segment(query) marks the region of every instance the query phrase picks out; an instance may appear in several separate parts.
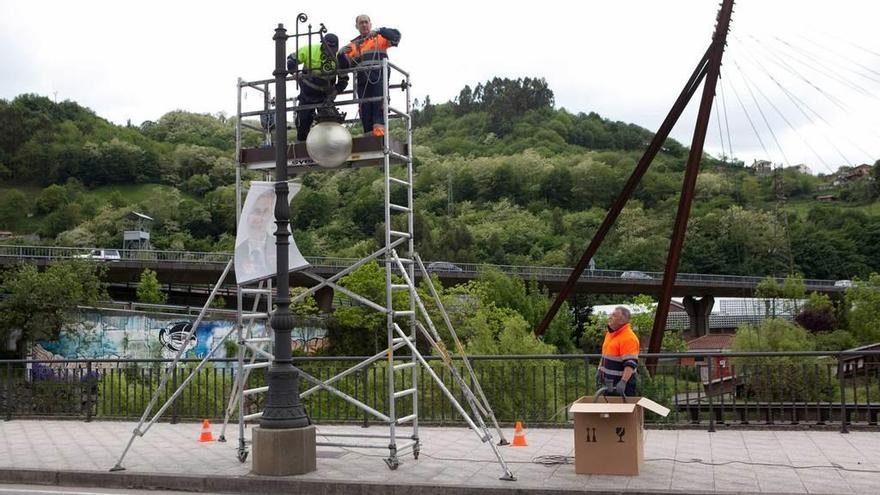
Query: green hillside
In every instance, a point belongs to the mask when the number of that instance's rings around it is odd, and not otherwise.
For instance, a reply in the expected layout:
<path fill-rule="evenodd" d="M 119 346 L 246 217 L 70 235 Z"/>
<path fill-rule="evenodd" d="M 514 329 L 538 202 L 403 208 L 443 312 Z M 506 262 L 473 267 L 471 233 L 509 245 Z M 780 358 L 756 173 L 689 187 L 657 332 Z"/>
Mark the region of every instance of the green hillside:
<path fill-rule="evenodd" d="M 455 100 L 436 105 L 428 100 L 418 105 L 414 116 L 416 225 L 418 248 L 425 260 L 569 266 L 578 258 L 652 136 L 651 131 L 592 113 L 574 113 L 554 106 L 553 92 L 542 79 L 494 79 L 472 88 L 466 86 Z M 0 229 L 23 234 L 38 233 L 46 244 L 121 246 L 122 219 L 129 210 L 139 211 L 156 218 L 152 239 L 156 249 L 230 250 L 234 231 L 234 121 L 225 117 L 174 111 L 139 126 L 115 126 L 72 101 L 57 103 L 37 95 L 22 95 L 10 101 L 0 100 L 0 126 L 11 130 L 0 137 Z M 779 176 L 786 199 L 778 211 L 773 176 L 757 177 L 738 160 L 731 163 L 705 156 L 681 264 L 681 271 L 757 275 L 799 272 L 806 277 L 845 279 L 880 271 L 880 219 L 877 163 L 870 178 L 829 189 L 832 178 L 807 176 L 789 168 Z M 297 241 L 306 255 L 357 256 L 377 249 L 382 218 L 380 171 L 360 169 L 304 176 L 304 190 L 293 200 L 292 215 Z M 669 139 L 595 259 L 599 268 L 662 270 L 688 149 Z M 818 203 L 817 194 L 835 194 L 837 203 Z M 249 132 L 244 137 L 251 147 L 260 141 L 257 133 Z"/>

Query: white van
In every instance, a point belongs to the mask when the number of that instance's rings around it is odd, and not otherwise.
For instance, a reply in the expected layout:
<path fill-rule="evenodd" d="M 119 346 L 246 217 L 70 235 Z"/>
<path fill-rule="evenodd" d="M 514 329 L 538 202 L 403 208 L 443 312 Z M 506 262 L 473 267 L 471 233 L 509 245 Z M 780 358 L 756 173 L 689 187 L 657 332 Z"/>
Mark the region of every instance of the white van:
<path fill-rule="evenodd" d="M 77 255 L 73 257 L 75 258 L 97 260 L 117 261 L 121 260 L 121 256 L 118 250 L 114 249 L 94 249 L 88 254 Z"/>

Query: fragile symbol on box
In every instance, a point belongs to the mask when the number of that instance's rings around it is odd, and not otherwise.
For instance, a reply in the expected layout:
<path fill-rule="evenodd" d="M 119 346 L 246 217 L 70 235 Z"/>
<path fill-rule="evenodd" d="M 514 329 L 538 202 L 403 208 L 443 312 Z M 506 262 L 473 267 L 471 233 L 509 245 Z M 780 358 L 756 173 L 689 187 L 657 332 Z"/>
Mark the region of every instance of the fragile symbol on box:
<path fill-rule="evenodd" d="M 624 427 L 616 427 L 615 431 L 619 439 L 618 438 L 618 443 L 624 443 L 623 438 L 624 434 L 625 436 L 626 428 Z"/>

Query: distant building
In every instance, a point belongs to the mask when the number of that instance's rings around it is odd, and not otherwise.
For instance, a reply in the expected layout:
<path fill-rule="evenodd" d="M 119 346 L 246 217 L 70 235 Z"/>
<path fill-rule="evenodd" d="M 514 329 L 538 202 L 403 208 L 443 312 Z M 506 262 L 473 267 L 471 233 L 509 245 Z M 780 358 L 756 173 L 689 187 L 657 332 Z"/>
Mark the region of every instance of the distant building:
<path fill-rule="evenodd" d="M 833 185 L 837 186 L 843 183 L 864 180 L 873 180 L 871 175 L 873 168 L 871 165 L 866 164 L 862 164 L 855 167 L 841 167 L 836 175 Z"/>
<path fill-rule="evenodd" d="M 680 359 L 680 365 L 685 366 L 698 366 L 701 380 L 704 386 L 704 390 L 707 395 L 716 395 L 733 392 L 735 385 L 735 379 L 729 358 L 721 356 L 713 356 L 707 361 L 705 356 L 689 357 Z M 720 353 L 731 351 L 736 334 L 727 333 L 725 334 L 709 334 L 687 341 L 688 352 Z"/>
<path fill-rule="evenodd" d="M 837 200 L 836 196 L 832 194 L 827 194 L 825 195 L 819 195 L 815 197 L 816 200 L 822 202 L 832 202 Z"/>
<path fill-rule="evenodd" d="M 846 355 L 840 358 L 840 370 L 846 377 L 863 376 L 867 377 L 869 373 L 877 375 L 878 363 L 880 363 L 880 356 L 876 355 L 857 355 Z M 851 349 L 847 349 L 848 352 L 857 351 L 880 351 L 880 342 Z"/>
<path fill-rule="evenodd" d="M 803 174 L 812 175 L 812 171 L 807 165 L 803 164 L 799 164 L 789 168 L 797 171 L 798 172 Z"/>
<path fill-rule="evenodd" d="M 752 165 L 750 167 L 753 171 L 756 176 L 766 176 L 772 174 L 772 162 L 765 160 L 754 160 Z"/>

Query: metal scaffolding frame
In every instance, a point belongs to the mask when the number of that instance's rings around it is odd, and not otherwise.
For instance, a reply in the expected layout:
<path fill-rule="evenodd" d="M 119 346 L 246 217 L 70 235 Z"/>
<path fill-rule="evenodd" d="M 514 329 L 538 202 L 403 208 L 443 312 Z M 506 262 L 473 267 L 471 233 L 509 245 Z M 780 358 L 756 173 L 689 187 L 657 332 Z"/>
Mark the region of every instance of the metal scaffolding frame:
<path fill-rule="evenodd" d="M 354 78 L 358 72 L 374 71 L 381 66 L 383 91 L 382 97 L 360 98 L 354 90 L 340 93 L 353 98 L 335 102 L 340 107 L 381 100 L 386 132 L 374 153 L 354 153 L 344 167 L 382 166 L 384 178 L 384 246 L 333 276 L 326 278 L 309 272 L 307 268 L 298 272 L 316 282 L 314 286 L 293 298 L 290 303 L 295 303 L 327 286 L 357 302 L 386 315 L 387 348 L 328 379 L 322 380 L 300 370 L 300 376 L 313 385 L 300 396 L 305 398 L 321 390 L 327 391 L 387 424 L 389 434 L 332 434 L 319 432 L 319 436 L 364 440 L 356 443 L 341 441 L 317 442 L 321 446 L 389 449 L 389 456 L 384 459 L 389 469 L 398 469 L 401 455 L 411 452 L 417 460 L 421 446 L 418 427 L 418 371 L 422 366 L 482 441 L 490 445 L 503 471 L 502 480 L 516 480 L 498 449 L 486 424 L 488 420 L 498 433 L 500 446 L 508 444 L 499 425 L 429 277 L 414 248 L 414 224 L 411 96 L 410 74 L 385 59 L 380 65 L 363 66 L 346 69 Z M 246 422 L 260 418 L 262 413 L 244 414 L 245 397 L 266 391 L 266 387 L 246 389 L 249 370 L 259 366 L 258 358 L 271 358 L 272 354 L 261 346 L 272 341 L 270 336 L 253 337 L 250 328 L 244 329 L 243 294 L 261 290 L 271 297 L 271 290 L 238 286 L 239 339 L 238 373 L 224 421 L 223 433 L 237 406 L 239 429 L 238 459 L 243 463 L 248 455 L 248 443 L 245 438 Z M 242 149 L 242 127 L 265 132 L 265 147 L 271 146 L 270 116 L 274 111 L 270 88 L 275 79 L 248 82 L 238 79 L 236 131 L 236 203 L 237 219 L 241 212 L 243 188 L 241 170 L 245 169 L 270 171 L 265 163 L 246 162 L 243 158 L 248 150 Z M 379 411 L 333 386 L 334 382 L 383 360 L 388 364 L 387 411 Z M 341 278 L 374 259 L 385 265 L 385 304 L 378 304 L 337 284 Z M 466 380 L 453 364 L 453 356 L 443 343 L 415 287 L 416 264 L 420 269 L 420 276 L 427 280 L 430 291 L 469 375 Z M 470 409 L 469 414 L 453 393 L 428 364 L 415 345 L 419 334 L 441 358 Z M 315 164 L 307 157 L 298 156 L 294 145 L 288 148 L 288 171 L 292 174 L 333 171 Z M 255 90 L 262 93 L 262 110 L 242 111 L 242 99 L 244 90 Z M 408 292 L 409 308 L 402 310 L 393 309 L 394 292 Z M 392 122 L 403 124 L 406 138 L 404 147 L 392 139 Z M 395 403 L 408 396 L 412 402 L 412 414 L 400 418 Z M 391 106 L 391 89 L 402 89 L 406 107 L 402 110 Z M 410 388 L 396 390 L 395 375 L 410 372 Z M 392 203 L 392 191 L 403 187 L 406 192 L 406 204 Z M 287 105 L 295 99 L 291 98 L 284 103 L 288 112 L 316 108 L 321 105 Z M 391 223 L 395 213 L 406 217 L 404 230 L 394 230 Z M 262 124 L 258 127 L 242 119 L 259 116 Z M 399 435 L 398 428 L 408 423 L 412 428 L 409 434 Z M 405 174 L 393 174 L 393 165 L 405 167 Z M 409 355 L 397 356 L 395 352 L 406 347 Z M 356 137 L 354 142 L 375 140 L 371 137 Z M 345 124 L 357 124 L 359 119 L 348 119 Z M 289 82 L 298 80 L 295 76 L 285 79 Z M 428 328 L 417 319 L 420 314 Z M 269 302 L 266 314 L 272 312 Z M 258 310 L 256 301 L 252 313 Z"/>

